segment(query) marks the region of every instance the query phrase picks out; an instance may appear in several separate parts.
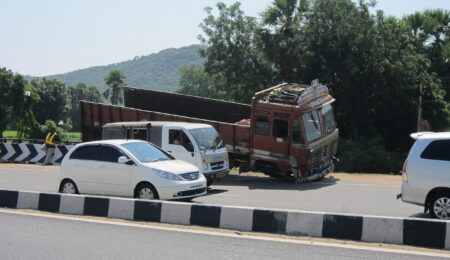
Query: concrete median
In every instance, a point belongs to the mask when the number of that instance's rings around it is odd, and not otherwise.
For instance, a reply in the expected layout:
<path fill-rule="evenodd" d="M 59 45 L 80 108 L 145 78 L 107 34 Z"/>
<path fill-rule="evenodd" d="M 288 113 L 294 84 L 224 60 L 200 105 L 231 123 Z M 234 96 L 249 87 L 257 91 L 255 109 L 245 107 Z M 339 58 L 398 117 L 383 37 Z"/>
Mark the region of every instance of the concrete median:
<path fill-rule="evenodd" d="M 431 219 L 403 218 L 326 213 L 268 209 L 187 203 L 164 201 L 149 201 L 125 198 L 79 195 L 70 195 L 54 193 L 44 193 L 24 191 L 0 190 L 0 207 L 4 208 L 25 209 L 34 209 L 57 213 L 94 216 L 143 221 L 187 225 L 194 225 L 235 230 L 330 238 L 380 243 L 402 244 L 416 246 L 445 249 L 450 249 L 450 221 L 444 221 Z"/>

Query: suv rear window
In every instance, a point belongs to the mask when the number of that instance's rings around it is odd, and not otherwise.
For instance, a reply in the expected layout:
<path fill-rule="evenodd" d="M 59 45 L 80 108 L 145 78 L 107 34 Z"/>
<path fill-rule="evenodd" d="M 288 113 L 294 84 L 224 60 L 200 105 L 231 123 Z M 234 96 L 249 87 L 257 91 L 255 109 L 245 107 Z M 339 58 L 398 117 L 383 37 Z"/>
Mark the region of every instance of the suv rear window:
<path fill-rule="evenodd" d="M 421 158 L 426 159 L 437 160 L 450 161 L 450 140 L 435 140 L 430 143 L 424 150 L 421 155 Z"/>

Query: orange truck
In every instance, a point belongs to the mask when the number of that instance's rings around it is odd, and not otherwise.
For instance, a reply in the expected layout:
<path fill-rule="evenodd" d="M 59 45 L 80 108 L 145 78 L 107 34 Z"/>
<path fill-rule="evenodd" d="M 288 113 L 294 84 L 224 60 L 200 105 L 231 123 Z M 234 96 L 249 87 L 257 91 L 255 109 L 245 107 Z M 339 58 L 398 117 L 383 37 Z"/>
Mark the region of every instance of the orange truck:
<path fill-rule="evenodd" d="M 89 102 L 81 101 L 82 125 L 82 140 L 87 141 L 101 139 L 102 135 L 102 127 L 105 123 L 132 121 L 177 121 L 199 123 L 205 123 L 213 126 L 221 136 L 227 148 L 230 161 L 230 167 L 238 167 L 240 172 L 244 172 L 252 170 L 262 172 L 270 176 L 283 178 L 287 180 L 302 182 L 311 181 L 322 178 L 334 170 L 334 161 L 337 150 L 339 134 L 337 127 L 332 104 L 334 100 L 325 86 L 313 81 L 312 85 L 304 85 L 292 83 L 284 83 L 256 93 L 253 98 L 250 105 L 179 94 L 132 88 L 126 88 L 124 92 L 125 102 L 125 107 L 114 106 Z"/>

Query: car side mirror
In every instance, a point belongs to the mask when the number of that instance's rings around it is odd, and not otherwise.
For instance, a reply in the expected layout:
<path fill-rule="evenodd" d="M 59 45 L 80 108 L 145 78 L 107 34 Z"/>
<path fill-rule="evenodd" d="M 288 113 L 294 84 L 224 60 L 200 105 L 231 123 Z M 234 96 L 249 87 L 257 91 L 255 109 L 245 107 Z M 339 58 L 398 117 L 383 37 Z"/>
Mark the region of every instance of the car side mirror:
<path fill-rule="evenodd" d="M 133 161 L 132 160 L 127 158 L 124 156 L 120 156 L 118 159 L 118 163 L 120 164 L 124 164 L 131 165 L 133 164 Z"/>

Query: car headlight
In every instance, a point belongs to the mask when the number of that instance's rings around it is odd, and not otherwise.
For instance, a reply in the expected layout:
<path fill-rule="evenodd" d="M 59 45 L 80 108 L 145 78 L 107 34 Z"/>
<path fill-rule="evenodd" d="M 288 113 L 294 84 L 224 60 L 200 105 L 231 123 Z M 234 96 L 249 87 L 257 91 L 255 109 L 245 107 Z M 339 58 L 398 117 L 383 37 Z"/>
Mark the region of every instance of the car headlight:
<path fill-rule="evenodd" d="M 155 170 L 155 173 L 159 176 L 165 179 L 173 180 L 177 181 L 181 181 L 182 180 L 181 177 L 178 176 L 174 174 L 167 172 L 159 170 Z"/>

